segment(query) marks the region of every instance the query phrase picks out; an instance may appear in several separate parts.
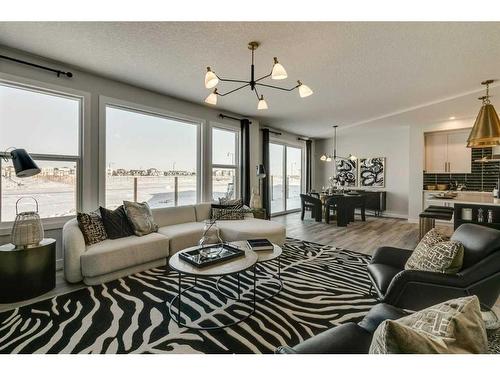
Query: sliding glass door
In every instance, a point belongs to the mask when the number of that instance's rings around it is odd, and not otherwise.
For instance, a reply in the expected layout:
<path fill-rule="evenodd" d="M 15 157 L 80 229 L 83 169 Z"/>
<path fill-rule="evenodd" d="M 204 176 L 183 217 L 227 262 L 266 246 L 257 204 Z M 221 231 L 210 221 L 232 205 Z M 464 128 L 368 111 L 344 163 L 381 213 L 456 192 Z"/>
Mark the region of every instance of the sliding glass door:
<path fill-rule="evenodd" d="M 301 148 L 275 143 L 270 143 L 269 146 L 270 169 L 269 173 L 270 177 L 270 182 L 271 214 L 277 214 L 284 213 L 296 210 L 300 208 L 300 194 L 302 190 L 302 166 L 303 162 L 302 155 L 303 153 Z"/>

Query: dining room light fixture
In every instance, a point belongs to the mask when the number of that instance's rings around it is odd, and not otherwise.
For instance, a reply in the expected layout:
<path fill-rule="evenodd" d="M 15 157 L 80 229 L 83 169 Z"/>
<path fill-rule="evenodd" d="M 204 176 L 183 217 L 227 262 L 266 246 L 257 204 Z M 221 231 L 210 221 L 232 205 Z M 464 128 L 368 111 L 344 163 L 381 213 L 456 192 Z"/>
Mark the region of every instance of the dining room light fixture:
<path fill-rule="evenodd" d="M 284 91 L 291 91 L 298 89 L 299 95 L 301 98 L 305 98 L 313 94 L 312 89 L 298 80 L 296 85 L 290 88 L 286 88 L 262 83 L 261 81 L 269 77 L 274 80 L 285 80 L 288 76 L 286 70 L 276 57 L 273 58 L 274 63 L 270 73 L 259 78 L 255 78 L 255 73 L 254 56 L 255 50 L 260 46 L 258 42 L 253 41 L 248 44 L 251 53 L 250 80 L 227 79 L 219 77 L 209 66 L 205 75 L 205 87 L 210 90 L 222 82 L 240 83 L 242 85 L 224 93 L 220 93 L 215 89 L 205 100 L 206 103 L 213 105 L 217 105 L 217 96 L 223 97 L 247 87 L 254 91 L 258 101 L 257 106 L 258 110 L 268 109 L 268 105 L 263 96 L 258 93 L 257 86 Z"/>
<path fill-rule="evenodd" d="M 337 153 L 337 131 L 338 125 L 334 125 L 333 128 L 334 128 L 333 149 L 333 154 L 323 154 L 320 156 L 320 160 L 323 161 L 328 162 L 335 161 L 339 159 L 344 160 L 349 160 L 353 161 L 358 160 L 356 156 L 352 154 L 350 154 L 346 157 L 338 156 Z"/>
<path fill-rule="evenodd" d="M 489 85 L 495 81 L 490 79 L 480 83 L 486 86 L 486 95 L 479 98 L 478 99 L 482 101 L 482 106 L 478 114 L 466 144 L 468 148 L 476 148 L 491 147 L 500 145 L 500 121 L 494 107 L 489 100 L 490 97 L 489 92 Z"/>

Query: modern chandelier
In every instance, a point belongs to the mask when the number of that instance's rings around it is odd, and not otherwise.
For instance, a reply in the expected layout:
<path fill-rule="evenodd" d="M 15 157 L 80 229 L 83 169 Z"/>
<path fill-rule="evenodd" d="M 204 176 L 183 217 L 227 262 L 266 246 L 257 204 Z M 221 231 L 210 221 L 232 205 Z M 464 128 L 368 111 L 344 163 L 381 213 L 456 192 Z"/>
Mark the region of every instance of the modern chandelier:
<path fill-rule="evenodd" d="M 338 159 L 345 160 L 349 160 L 354 161 L 358 159 L 355 155 L 349 154 L 348 157 L 344 157 L 340 156 L 337 155 L 337 131 L 338 125 L 334 125 L 333 128 L 334 128 L 333 149 L 333 155 L 324 153 L 326 154 L 321 155 L 320 160 L 322 161 L 329 162 L 334 161 L 335 163 Z"/>
<path fill-rule="evenodd" d="M 248 47 L 251 51 L 250 80 L 225 79 L 220 77 L 208 66 L 205 78 L 205 86 L 208 90 L 214 88 L 213 92 L 209 94 L 205 101 L 207 104 L 216 105 L 217 103 L 218 96 L 223 97 L 247 87 L 254 91 L 258 101 L 257 104 L 257 110 L 263 110 L 268 109 L 268 105 L 263 95 L 259 95 L 257 88 L 257 86 L 275 89 L 285 91 L 292 91 L 298 88 L 299 95 L 302 99 L 313 94 L 313 91 L 299 80 L 297 81 L 297 85 L 289 89 L 272 85 L 261 83 L 261 81 L 269 77 L 274 80 L 282 80 L 288 77 L 287 73 L 283 66 L 279 63 L 278 59 L 274 56 L 274 64 L 271 73 L 268 74 L 256 79 L 255 77 L 254 54 L 260 43 L 253 41 L 248 44 Z M 219 82 L 230 82 L 244 84 L 240 86 L 224 93 L 220 93 L 216 87 Z"/>

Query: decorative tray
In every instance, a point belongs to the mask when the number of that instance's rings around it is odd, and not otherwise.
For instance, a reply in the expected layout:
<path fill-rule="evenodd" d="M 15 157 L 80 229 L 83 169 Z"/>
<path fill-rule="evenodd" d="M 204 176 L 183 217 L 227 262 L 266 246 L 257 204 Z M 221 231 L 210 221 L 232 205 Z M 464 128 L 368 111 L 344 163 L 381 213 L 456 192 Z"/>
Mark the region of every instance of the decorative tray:
<path fill-rule="evenodd" d="M 196 249 L 180 253 L 179 258 L 199 268 L 205 267 L 226 261 L 235 258 L 245 255 L 245 251 L 225 243 L 223 244 L 218 244 L 196 248 Z"/>

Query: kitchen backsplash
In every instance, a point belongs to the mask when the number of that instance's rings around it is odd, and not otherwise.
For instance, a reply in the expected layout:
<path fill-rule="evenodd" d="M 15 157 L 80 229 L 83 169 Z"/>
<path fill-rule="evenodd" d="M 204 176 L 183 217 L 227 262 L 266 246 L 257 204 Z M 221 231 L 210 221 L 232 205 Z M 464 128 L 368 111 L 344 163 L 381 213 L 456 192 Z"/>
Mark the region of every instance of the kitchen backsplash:
<path fill-rule="evenodd" d="M 437 174 L 431 173 L 423 173 L 424 189 L 430 184 L 449 184 L 452 182 L 456 182 L 459 184 L 465 184 L 466 190 L 475 191 L 492 191 L 498 182 L 498 180 L 500 173 L 500 163 L 485 163 L 473 162 L 483 157 L 491 155 L 491 148 L 479 148 L 477 149 L 472 149 L 472 173 L 468 174 L 460 173 Z"/>

